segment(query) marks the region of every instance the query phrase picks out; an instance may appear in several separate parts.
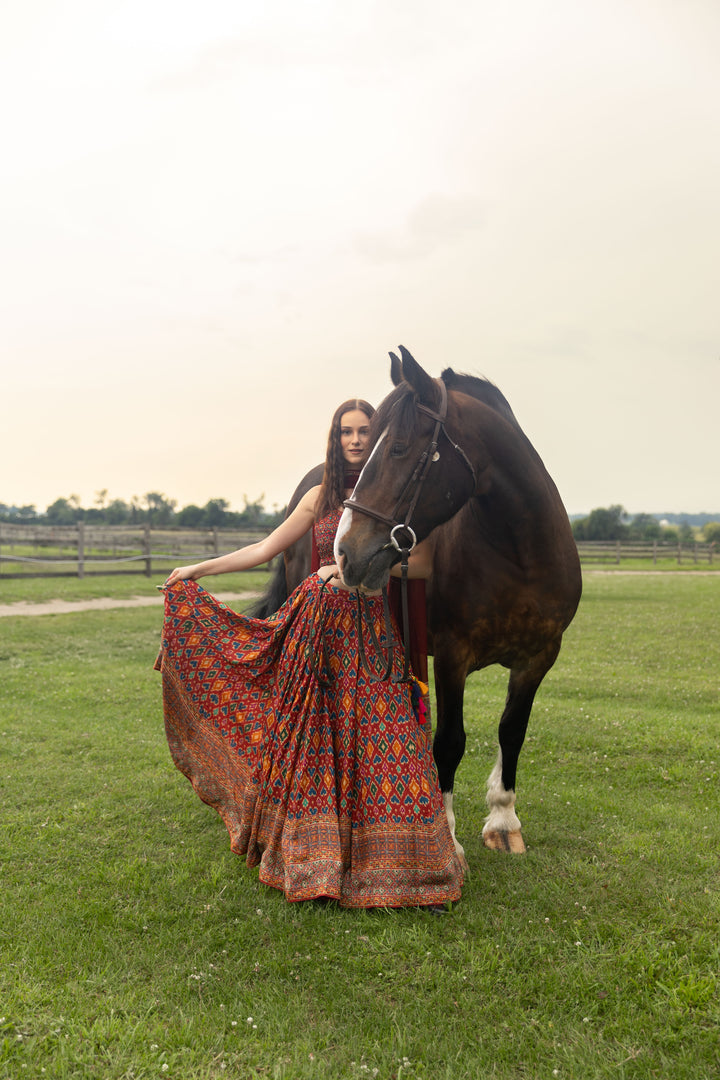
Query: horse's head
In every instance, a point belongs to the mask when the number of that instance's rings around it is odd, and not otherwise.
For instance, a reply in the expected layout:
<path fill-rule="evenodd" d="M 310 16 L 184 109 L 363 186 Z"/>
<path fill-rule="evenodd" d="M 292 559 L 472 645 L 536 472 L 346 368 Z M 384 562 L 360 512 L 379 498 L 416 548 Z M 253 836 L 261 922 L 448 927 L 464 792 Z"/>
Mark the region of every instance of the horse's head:
<path fill-rule="evenodd" d="M 396 387 L 381 404 L 373 418 L 374 446 L 341 519 L 335 542 L 335 556 L 348 585 L 377 589 L 386 583 L 392 565 L 400 560 L 400 547 L 409 548 L 455 514 L 476 490 L 476 481 L 473 467 L 461 446 L 462 437 L 457 406 L 449 401 L 444 383 L 429 376 L 402 345 L 400 358 L 391 352 L 391 377 Z"/>

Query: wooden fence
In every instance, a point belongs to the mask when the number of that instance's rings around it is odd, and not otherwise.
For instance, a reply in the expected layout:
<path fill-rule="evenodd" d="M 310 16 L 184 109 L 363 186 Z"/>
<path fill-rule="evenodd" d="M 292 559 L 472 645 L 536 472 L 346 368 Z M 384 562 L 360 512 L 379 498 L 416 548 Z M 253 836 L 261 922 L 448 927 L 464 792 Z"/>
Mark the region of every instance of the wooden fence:
<path fill-rule="evenodd" d="M 651 560 L 654 566 L 661 560 L 674 560 L 678 565 L 705 563 L 712 564 L 716 545 L 693 542 L 689 543 L 665 543 L 657 541 L 648 542 L 602 541 L 579 541 L 577 545 L 581 563 L 613 563 L 617 565 L 626 560 Z"/>
<path fill-rule="evenodd" d="M 0 578 L 19 578 L 69 576 L 83 578 L 91 575 L 126 574 L 143 574 L 150 578 L 153 573 L 162 573 L 178 563 L 187 564 L 228 552 L 257 541 L 265 533 L 246 530 L 195 529 L 189 530 L 151 529 L 149 525 L 127 526 L 88 525 L 81 522 L 71 526 L 18 525 L 0 523 Z"/>
<path fill-rule="evenodd" d="M 248 530 L 196 529 L 192 530 L 152 529 L 147 525 L 133 527 L 125 526 L 86 525 L 82 522 L 71 526 L 18 525 L 0 523 L 0 578 L 68 576 L 79 577 L 113 574 L 151 574 L 166 572 L 173 564 L 194 562 L 234 550 L 256 541 L 264 533 Z M 619 565 L 621 561 L 641 559 L 657 564 L 661 560 L 671 559 L 679 564 L 714 563 L 715 544 L 664 544 L 660 542 L 632 543 L 614 542 L 578 542 L 578 550 L 583 564 L 609 563 Z"/>

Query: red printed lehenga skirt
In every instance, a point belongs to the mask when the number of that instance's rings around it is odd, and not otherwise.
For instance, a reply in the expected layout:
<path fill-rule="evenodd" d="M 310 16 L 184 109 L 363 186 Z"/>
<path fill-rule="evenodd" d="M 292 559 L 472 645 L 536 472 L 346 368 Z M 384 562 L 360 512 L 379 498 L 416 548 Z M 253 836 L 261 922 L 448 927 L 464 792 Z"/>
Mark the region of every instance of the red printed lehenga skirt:
<path fill-rule="evenodd" d="M 359 661 L 355 595 L 323 584 L 315 574 L 300 585 L 277 613 L 264 621 L 235 613 L 194 582 L 182 580 L 166 591 L 162 649 L 156 665 L 162 672 L 166 734 L 175 765 L 191 782 L 200 798 L 219 812 L 229 832 L 231 849 L 258 867 L 261 881 L 282 891 L 291 902 L 329 896 L 347 907 L 438 905 L 459 898 L 463 875 L 444 812 L 427 729 L 416 718 L 408 685 L 370 679 Z M 382 601 L 377 597 L 366 600 L 366 611 L 381 645 L 386 645 Z M 368 644 L 368 659 L 380 670 L 380 655 Z M 402 649 L 395 647 L 394 672 L 402 668 Z"/>

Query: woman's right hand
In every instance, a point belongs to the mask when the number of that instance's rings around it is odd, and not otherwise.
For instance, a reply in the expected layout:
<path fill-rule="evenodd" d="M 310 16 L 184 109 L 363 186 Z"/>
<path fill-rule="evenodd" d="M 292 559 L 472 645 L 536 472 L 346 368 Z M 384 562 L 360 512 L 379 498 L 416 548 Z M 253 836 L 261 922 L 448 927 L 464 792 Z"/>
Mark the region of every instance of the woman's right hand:
<path fill-rule="evenodd" d="M 201 564 L 195 564 L 184 567 L 175 568 L 169 575 L 162 588 L 170 587 L 180 580 L 196 580 L 197 577 L 202 576 L 198 573 Z"/>

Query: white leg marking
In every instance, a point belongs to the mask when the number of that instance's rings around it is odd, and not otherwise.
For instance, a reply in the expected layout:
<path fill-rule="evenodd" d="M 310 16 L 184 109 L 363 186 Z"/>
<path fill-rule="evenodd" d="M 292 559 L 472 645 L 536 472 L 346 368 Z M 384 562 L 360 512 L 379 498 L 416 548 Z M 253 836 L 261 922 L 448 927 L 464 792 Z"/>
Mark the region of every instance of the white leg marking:
<path fill-rule="evenodd" d="M 453 842 L 456 852 L 466 866 L 464 849 L 457 840 L 455 832 L 455 817 L 453 807 L 453 792 L 444 792 L 442 796 L 445 811 Z"/>
<path fill-rule="evenodd" d="M 491 831 L 504 832 L 514 832 L 521 830 L 521 823 L 515 812 L 515 805 L 516 797 L 514 791 L 507 791 L 502 785 L 502 753 L 499 751 L 496 763 L 488 779 L 486 801 L 490 811 L 483 828 L 483 835 Z"/>

